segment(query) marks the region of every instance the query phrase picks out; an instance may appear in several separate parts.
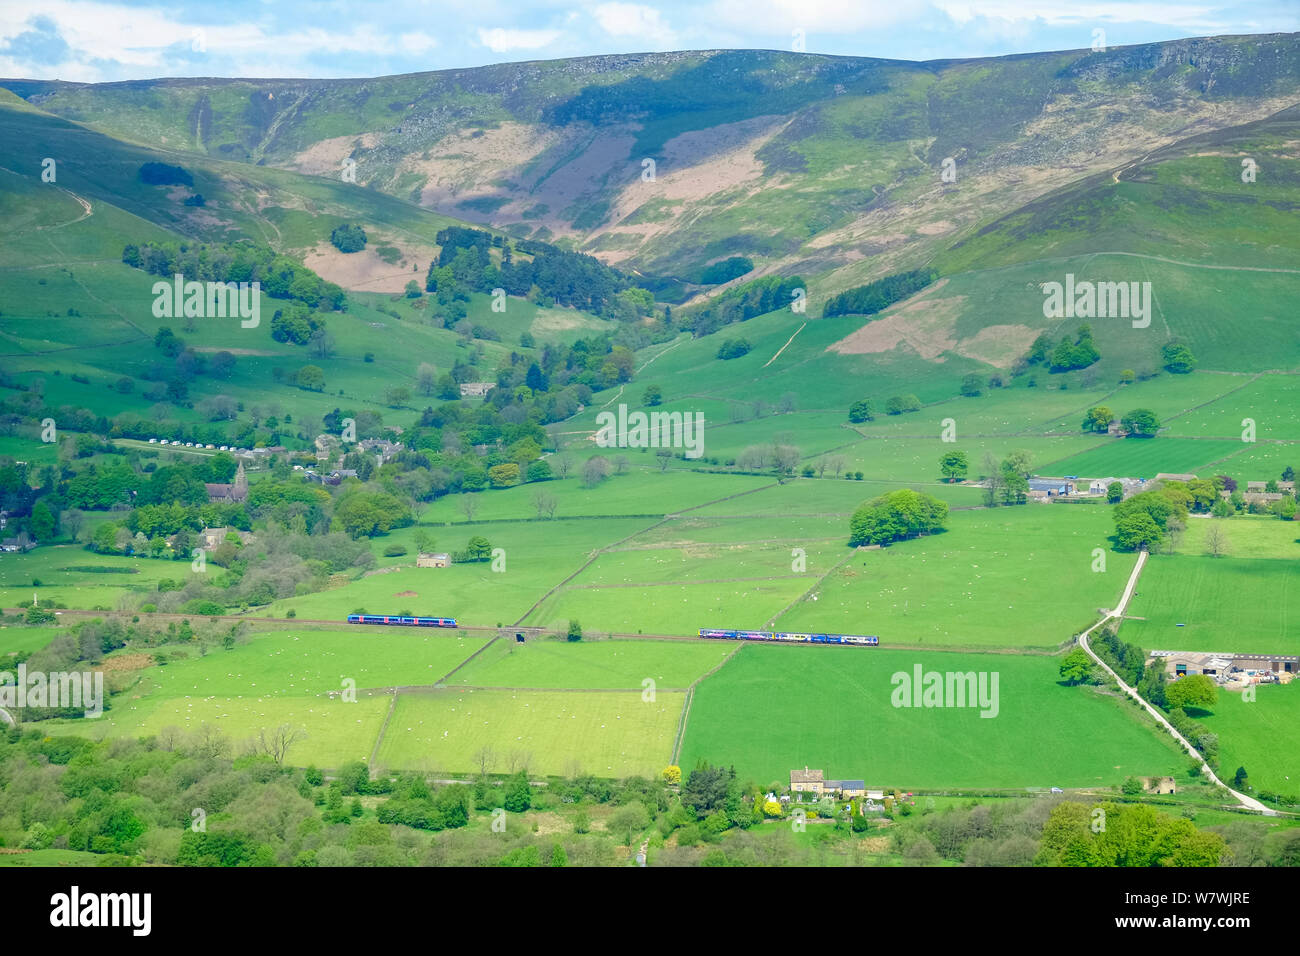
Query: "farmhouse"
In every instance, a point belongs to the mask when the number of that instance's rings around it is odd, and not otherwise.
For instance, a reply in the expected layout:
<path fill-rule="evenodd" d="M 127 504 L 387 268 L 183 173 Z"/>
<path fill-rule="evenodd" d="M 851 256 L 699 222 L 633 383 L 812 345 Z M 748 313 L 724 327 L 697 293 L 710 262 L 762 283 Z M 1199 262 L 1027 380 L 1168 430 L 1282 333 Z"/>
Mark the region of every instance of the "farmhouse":
<path fill-rule="evenodd" d="M 444 568 L 450 566 L 451 562 L 450 555 L 446 553 L 428 553 L 422 552 L 417 555 L 416 567 Z"/>
<path fill-rule="evenodd" d="M 803 771 L 794 770 L 790 771 L 790 788 L 792 792 L 801 793 L 805 792 L 820 795 L 824 792 L 823 770 L 810 770 L 806 765 Z"/>
<path fill-rule="evenodd" d="M 1247 493 L 1267 493 L 1268 481 L 1247 481 Z M 1277 481 L 1276 486 L 1279 493 L 1295 494 L 1295 481 Z"/>
<path fill-rule="evenodd" d="M 791 770 L 790 775 L 790 790 L 796 793 L 810 793 L 818 796 L 836 794 L 846 798 L 862 797 L 868 794 L 863 780 L 825 780 L 822 769 L 813 770 L 806 767 L 802 770 Z"/>
<path fill-rule="evenodd" d="M 248 485 L 242 462 L 237 467 L 235 480 L 232 484 L 218 483 L 205 483 L 205 488 L 210 502 L 215 503 L 221 502 L 226 503 L 242 502 L 248 498 Z"/>
<path fill-rule="evenodd" d="M 496 386 L 496 382 L 470 382 L 470 383 L 460 383 L 460 392 L 462 397 L 480 397 L 485 395 Z"/>
<path fill-rule="evenodd" d="M 198 533 L 199 542 L 197 546 L 210 550 L 214 549 L 225 543 L 227 535 L 233 531 L 242 543 L 247 543 L 253 539 L 252 533 L 237 530 L 225 527 L 206 528 Z"/>
<path fill-rule="evenodd" d="M 401 444 L 379 439 L 364 439 L 359 444 L 361 449 L 372 454 L 378 454 L 383 462 L 387 462 L 394 458 L 401 449 Z"/>

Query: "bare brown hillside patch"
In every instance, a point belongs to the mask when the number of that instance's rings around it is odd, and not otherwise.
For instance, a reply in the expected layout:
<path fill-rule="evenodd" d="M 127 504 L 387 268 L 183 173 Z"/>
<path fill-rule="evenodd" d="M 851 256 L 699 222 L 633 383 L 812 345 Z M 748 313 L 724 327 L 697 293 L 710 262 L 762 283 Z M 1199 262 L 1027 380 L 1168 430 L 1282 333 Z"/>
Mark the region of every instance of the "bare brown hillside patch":
<path fill-rule="evenodd" d="M 826 350 L 842 354 L 874 354 L 889 351 L 904 343 L 926 360 L 935 360 L 958 344 L 952 332 L 966 300 L 965 295 L 939 299 L 934 296 L 948 283 L 946 279 L 867 323 L 841 340 L 829 346 Z"/>
<path fill-rule="evenodd" d="M 379 143 L 379 134 L 372 132 L 335 137 L 322 140 L 296 154 L 288 165 L 293 169 L 306 174 L 334 176 L 339 174 L 344 160 L 359 146 L 369 150 Z"/>
<path fill-rule="evenodd" d="M 372 236 L 372 244 L 360 252 L 343 253 L 327 242 L 319 244 L 304 256 L 304 265 L 322 277 L 348 290 L 379 292 L 402 292 L 407 282 L 414 280 L 422 286 L 424 275 L 418 270 L 412 270 L 411 262 L 430 261 L 432 250 L 422 250 L 422 257 L 415 256 L 404 247 L 400 246 L 406 266 L 386 262 L 375 253 L 373 246 L 385 243 Z"/>
<path fill-rule="evenodd" d="M 144 653 L 134 653 L 114 656 L 105 659 L 100 667 L 105 672 L 140 670 L 154 666 L 154 661 L 151 655 Z"/>
<path fill-rule="evenodd" d="M 1009 368 L 1017 357 L 1027 351 L 1040 331 L 1022 324 L 989 325 L 974 336 L 961 342 L 956 350 L 962 355 L 982 361 L 999 368 Z"/>

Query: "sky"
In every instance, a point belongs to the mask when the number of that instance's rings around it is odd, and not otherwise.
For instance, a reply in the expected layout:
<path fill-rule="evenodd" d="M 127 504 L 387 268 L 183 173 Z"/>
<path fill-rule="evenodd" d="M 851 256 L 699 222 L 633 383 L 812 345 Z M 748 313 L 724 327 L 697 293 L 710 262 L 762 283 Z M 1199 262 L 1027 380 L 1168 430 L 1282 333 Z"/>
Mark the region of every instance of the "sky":
<path fill-rule="evenodd" d="M 268 77 L 362 77 L 600 54 L 719 48 L 775 49 L 913 60 L 958 58 L 1130 45 L 1184 37 L 1300 31 L 1300 0 L 865 0 L 653 0 L 649 2 L 545 0 L 203 0 L 162 5 L 141 0 L 44 0 L 0 5 L 0 77 L 99 82 L 173 76 Z"/>

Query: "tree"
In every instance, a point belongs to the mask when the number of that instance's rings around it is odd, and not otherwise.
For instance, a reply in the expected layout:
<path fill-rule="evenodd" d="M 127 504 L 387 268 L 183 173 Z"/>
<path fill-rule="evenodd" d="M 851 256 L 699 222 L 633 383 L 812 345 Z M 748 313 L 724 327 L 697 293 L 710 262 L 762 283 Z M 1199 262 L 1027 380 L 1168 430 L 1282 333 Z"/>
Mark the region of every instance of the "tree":
<path fill-rule="evenodd" d="M 1186 374 L 1191 372 L 1197 364 L 1197 360 L 1191 351 L 1185 344 L 1170 343 L 1162 347 L 1162 358 L 1165 369 L 1173 374 Z"/>
<path fill-rule="evenodd" d="M 662 389 L 656 385 L 650 385 L 644 390 L 642 401 L 645 406 L 652 407 L 661 405 L 663 400 Z"/>
<path fill-rule="evenodd" d="M 305 365 L 299 369 L 295 376 L 295 383 L 300 389 L 316 391 L 323 391 L 325 383 L 324 371 L 320 367 L 313 365 Z"/>
<path fill-rule="evenodd" d="M 533 502 L 539 519 L 543 517 L 549 518 L 553 517 L 557 507 L 557 501 L 555 497 L 543 490 L 539 490 L 534 494 Z"/>
<path fill-rule="evenodd" d="M 416 383 L 417 390 L 423 395 L 428 396 L 432 395 L 437 386 L 437 372 L 435 366 L 426 362 L 421 362 L 417 368 Z"/>
<path fill-rule="evenodd" d="M 580 641 L 583 635 L 581 625 L 577 620 L 572 619 L 568 622 L 567 635 L 567 639 L 572 642 Z"/>
<path fill-rule="evenodd" d="M 915 395 L 907 394 L 906 395 L 894 396 L 888 399 L 886 405 L 887 414 L 894 415 L 898 415 L 907 412 L 913 412 L 918 410 L 922 407 L 919 399 Z"/>
<path fill-rule="evenodd" d="M 520 469 L 518 464 L 512 463 L 506 463 L 493 466 L 488 470 L 489 479 L 494 487 L 506 487 L 518 483 L 520 479 Z"/>
<path fill-rule="evenodd" d="M 1226 553 L 1228 546 L 1227 535 L 1217 522 L 1211 522 L 1207 527 L 1204 540 L 1205 551 L 1213 557 L 1219 557 Z M 1218 504 L 1225 504 L 1221 500 Z"/>
<path fill-rule="evenodd" d="M 661 776 L 665 783 L 671 786 L 679 785 L 681 781 L 681 768 L 676 765 L 669 765 L 662 771 Z"/>
<path fill-rule="evenodd" d="M 472 522 L 479 507 L 479 500 L 476 494 L 467 493 L 461 496 L 460 506 L 462 513 L 465 514 L 467 522 Z"/>
<path fill-rule="evenodd" d="M 1154 412 L 1148 409 L 1136 409 L 1126 414 L 1121 420 L 1121 422 L 1129 436 L 1140 437 L 1152 437 L 1158 432 L 1160 425 L 1159 421 Z"/>
<path fill-rule="evenodd" d="M 255 745 L 258 751 L 271 757 L 278 766 L 282 766 L 289 750 L 293 744 L 307 737 L 307 733 L 304 729 L 284 723 L 269 731 L 264 728 L 260 730 L 254 740 Z"/>
<path fill-rule="evenodd" d="M 405 296 L 412 299 L 419 298 L 422 294 L 422 290 L 418 282 L 411 280 L 405 284 Z"/>
<path fill-rule="evenodd" d="M 907 538 L 942 530 L 948 514 L 948 503 L 927 494 L 911 489 L 899 489 L 871 500 L 858 508 L 850 520 L 850 546 L 856 547 L 866 544 L 886 544 Z"/>
<path fill-rule="evenodd" d="M 1061 663 L 1059 670 L 1060 675 L 1069 685 L 1076 685 L 1084 682 L 1091 676 L 1093 669 L 1093 660 L 1082 647 L 1074 647 Z"/>
<path fill-rule="evenodd" d="M 583 482 L 589 487 L 594 487 L 609 477 L 610 471 L 610 463 L 605 457 L 597 455 L 589 458 L 583 467 Z"/>
<path fill-rule="evenodd" d="M 943 455 L 940 460 L 941 473 L 951 482 L 965 478 L 969 465 L 968 455 L 962 451 L 952 450 Z"/>
<path fill-rule="evenodd" d="M 1226 518 L 1232 516 L 1235 510 L 1229 500 L 1219 498 L 1214 504 L 1211 509 L 1211 515 L 1215 518 Z"/>
<path fill-rule="evenodd" d="M 673 460 L 673 454 L 671 450 L 666 448 L 659 448 L 655 453 L 661 472 L 665 472 Z"/>
<path fill-rule="evenodd" d="M 340 251 L 346 253 L 354 253 L 364 249 L 367 241 L 366 233 L 360 226 L 349 223 L 344 223 L 334 228 L 331 233 L 330 241 Z"/>
<path fill-rule="evenodd" d="M 1185 709 L 1190 706 L 1207 709 L 1217 703 L 1217 688 L 1213 679 L 1205 674 L 1196 674 L 1183 677 L 1166 686 L 1166 697 L 1171 709 Z"/>
<path fill-rule="evenodd" d="M 1288 465 L 1282 472 L 1281 477 L 1283 481 L 1294 481 L 1295 477 L 1295 471 L 1293 467 Z"/>
<path fill-rule="evenodd" d="M 1107 502 L 1113 504 L 1122 501 L 1124 491 L 1122 483 L 1118 481 L 1112 481 L 1107 486 Z"/>
<path fill-rule="evenodd" d="M 982 394 L 984 383 L 983 377 L 975 373 L 970 373 L 964 377 L 960 389 L 960 394 L 965 397 L 978 397 Z"/>
<path fill-rule="evenodd" d="M 526 773 L 520 771 L 507 782 L 504 793 L 503 806 L 508 812 L 521 813 L 527 811 L 531 806 L 532 791 Z"/>
<path fill-rule="evenodd" d="M 849 421 L 853 423 L 861 423 L 874 420 L 874 412 L 872 404 L 869 400 L 865 399 L 853 403 L 850 407 L 848 413 Z"/>
<path fill-rule="evenodd" d="M 1235 772 L 1233 778 L 1233 787 L 1240 791 L 1249 789 L 1249 779 L 1248 774 L 1244 766 L 1239 766 Z"/>
<path fill-rule="evenodd" d="M 738 339 L 728 339 L 723 341 L 716 354 L 717 359 L 728 360 L 746 355 L 752 349 L 752 345 L 747 339 L 742 338 Z"/>
<path fill-rule="evenodd" d="M 467 543 L 466 550 L 466 556 L 470 562 L 487 561 L 491 559 L 493 549 L 488 539 L 480 535 L 471 537 Z"/>
<path fill-rule="evenodd" d="M 495 764 L 496 757 L 495 753 L 491 747 L 485 745 L 476 750 L 472 758 L 479 768 L 480 776 L 485 778 L 492 769 Z"/>
<path fill-rule="evenodd" d="M 1105 406 L 1096 406 L 1088 409 L 1081 428 L 1085 431 L 1103 433 L 1107 431 L 1110 424 L 1114 419 L 1114 415 L 1111 409 Z"/>
<path fill-rule="evenodd" d="M 1116 533 L 1117 545 L 1124 550 L 1150 550 L 1159 545 L 1164 535 L 1163 530 L 1151 516 L 1145 512 L 1133 512 L 1116 517 Z"/>

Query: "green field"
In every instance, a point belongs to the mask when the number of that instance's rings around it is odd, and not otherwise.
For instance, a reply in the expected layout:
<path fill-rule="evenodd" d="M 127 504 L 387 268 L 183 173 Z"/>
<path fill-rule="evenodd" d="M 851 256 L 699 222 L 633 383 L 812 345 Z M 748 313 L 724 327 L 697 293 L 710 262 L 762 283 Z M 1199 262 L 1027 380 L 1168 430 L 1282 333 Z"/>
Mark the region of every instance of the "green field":
<path fill-rule="evenodd" d="M 1252 787 L 1292 795 L 1300 791 L 1300 682 L 1294 681 L 1286 685 L 1261 685 L 1256 688 L 1256 699 L 1252 702 L 1244 700 L 1241 693 L 1220 690 L 1213 713 L 1196 718 L 1211 731 L 1219 735 L 1221 778 L 1229 782 L 1239 765 L 1247 769 Z"/>
<path fill-rule="evenodd" d="M 857 778 L 880 787 L 1079 787 L 1116 784 L 1131 774 L 1174 773 L 1185 764 L 1171 744 L 1142 722 L 1133 710 L 1088 689 L 1059 685 L 1058 658 L 1043 656 L 918 653 L 877 648 L 746 646 L 721 671 L 700 683 L 692 703 L 680 764 L 688 768 L 701 759 L 734 764 L 741 777 L 759 782 L 787 780 L 790 769 L 807 765 L 823 769 L 828 778 Z M 894 708 L 891 677 L 896 671 L 911 674 L 918 663 L 927 671 L 998 672 L 1000 710 L 995 718 L 982 718 L 976 708 Z"/>
<path fill-rule="evenodd" d="M 451 684 L 467 686 L 548 689 L 642 689 L 650 686 L 667 689 L 684 689 L 712 668 L 722 663 L 735 649 L 735 645 L 706 642 L 679 642 L 622 640 L 591 643 L 575 643 L 552 641 L 532 641 L 522 644 L 501 640 L 455 675 Z"/>
<path fill-rule="evenodd" d="M 1061 459 L 1052 463 L 1053 473 L 1063 475 L 1133 477 L 1151 479 L 1160 473 L 1197 473 L 1242 451 L 1244 446 L 1240 440 L 1170 438 L 1162 436 L 1150 439 L 1124 438 L 1107 439 L 1095 449 Z M 1213 473 L 1219 473 L 1231 466 L 1224 464 L 1213 468 Z"/>
<path fill-rule="evenodd" d="M 6 625 L 0 627 L 0 657 L 20 653 L 35 651 L 42 648 L 59 635 L 60 631 L 51 627 L 33 627 Z M 4 667 L 0 662 L 0 670 Z"/>
<path fill-rule="evenodd" d="M 650 702 L 639 692 L 582 692 L 449 689 L 441 692 L 400 694 L 376 759 L 385 768 L 466 773 L 479 770 L 475 753 L 486 746 L 494 752 L 493 771 L 506 772 L 511 754 L 527 754 L 530 773 L 568 775 L 583 772 L 605 777 L 619 777 L 635 774 L 653 776 L 668 764 L 685 694 L 659 691 Z"/>
<path fill-rule="evenodd" d="M 410 685 L 432 685 L 487 643 L 488 638 L 457 631 L 416 628 L 355 626 L 352 630 L 295 629 L 254 635 L 248 642 L 232 648 L 146 670 L 138 691 L 150 697 L 288 697 L 339 693 L 345 680 L 353 680 L 358 690 Z"/>
<path fill-rule="evenodd" d="M 1242 653 L 1296 653 L 1299 622 L 1291 623 L 1291 589 L 1300 587 L 1300 572 L 1292 561 L 1178 554 L 1153 556 L 1146 565 L 1127 614 L 1122 628 L 1123 638 L 1146 649 L 1185 650 Z"/>
<path fill-rule="evenodd" d="M 1093 622 L 1099 609 L 1114 606 L 1133 564 L 1134 555 L 1111 552 L 1108 538 L 1113 530 L 1109 509 L 1098 507 L 1030 504 L 1024 506 L 952 513 L 945 533 L 857 553 L 818 587 L 816 600 L 803 599 L 776 622 L 781 630 L 876 634 L 883 643 L 948 647 L 1056 647 Z M 1105 552 L 1105 573 L 1092 571 L 1096 548 Z"/>

